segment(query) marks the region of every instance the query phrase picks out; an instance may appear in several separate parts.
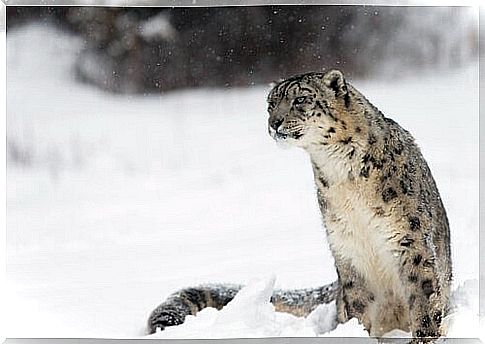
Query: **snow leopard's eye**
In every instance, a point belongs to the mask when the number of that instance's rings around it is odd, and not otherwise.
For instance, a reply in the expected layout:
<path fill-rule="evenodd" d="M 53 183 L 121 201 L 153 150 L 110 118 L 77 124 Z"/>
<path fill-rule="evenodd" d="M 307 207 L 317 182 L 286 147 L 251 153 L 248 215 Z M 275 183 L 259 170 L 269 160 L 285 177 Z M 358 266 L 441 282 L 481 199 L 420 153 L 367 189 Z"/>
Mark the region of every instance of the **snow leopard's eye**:
<path fill-rule="evenodd" d="M 304 96 L 300 97 L 298 97 L 294 99 L 293 104 L 297 105 L 301 104 L 305 101 L 306 97 Z"/>
<path fill-rule="evenodd" d="M 275 108 L 276 107 L 276 103 L 273 101 L 268 101 L 268 110 L 271 110 Z"/>

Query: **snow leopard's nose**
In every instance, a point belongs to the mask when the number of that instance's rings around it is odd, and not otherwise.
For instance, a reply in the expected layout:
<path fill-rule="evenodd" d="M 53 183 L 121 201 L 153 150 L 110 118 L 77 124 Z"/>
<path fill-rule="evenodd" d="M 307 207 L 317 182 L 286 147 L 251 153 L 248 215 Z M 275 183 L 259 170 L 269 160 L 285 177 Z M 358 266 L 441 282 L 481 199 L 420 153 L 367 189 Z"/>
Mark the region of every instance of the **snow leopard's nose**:
<path fill-rule="evenodd" d="M 270 119 L 269 124 L 270 127 L 276 131 L 277 131 L 279 127 L 280 127 L 284 120 L 281 118 L 278 118 L 274 119 Z"/>

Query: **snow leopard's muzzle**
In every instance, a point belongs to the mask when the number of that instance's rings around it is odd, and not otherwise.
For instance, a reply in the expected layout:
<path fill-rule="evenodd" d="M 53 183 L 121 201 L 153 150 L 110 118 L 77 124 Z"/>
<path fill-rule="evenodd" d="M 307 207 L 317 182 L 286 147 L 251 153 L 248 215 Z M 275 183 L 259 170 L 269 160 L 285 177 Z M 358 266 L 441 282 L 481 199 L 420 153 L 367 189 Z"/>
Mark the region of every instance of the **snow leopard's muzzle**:
<path fill-rule="evenodd" d="M 268 125 L 268 133 L 274 140 L 278 142 L 282 142 L 282 141 L 295 144 L 303 135 L 303 132 L 299 126 L 290 126 L 282 120 L 278 121 L 273 121 L 272 122 L 270 118 Z"/>

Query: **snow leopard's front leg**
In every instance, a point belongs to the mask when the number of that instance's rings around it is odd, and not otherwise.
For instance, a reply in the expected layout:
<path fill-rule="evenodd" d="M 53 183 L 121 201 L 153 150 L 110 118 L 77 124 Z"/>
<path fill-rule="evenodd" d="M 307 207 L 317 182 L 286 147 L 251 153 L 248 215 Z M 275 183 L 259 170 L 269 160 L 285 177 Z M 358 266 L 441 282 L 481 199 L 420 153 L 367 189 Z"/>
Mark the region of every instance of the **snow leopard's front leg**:
<path fill-rule="evenodd" d="M 407 247 L 403 252 L 401 271 L 402 282 L 406 287 L 407 295 L 407 299 L 410 315 L 410 326 L 414 337 L 422 338 L 427 337 L 436 338 L 441 336 L 441 322 L 445 314 L 446 302 L 443 301 L 443 296 L 440 290 L 440 285 L 437 276 L 435 257 L 430 247 L 420 244 L 420 240 L 415 240 L 412 246 Z"/>
<path fill-rule="evenodd" d="M 362 277 L 358 275 L 353 267 L 347 262 L 341 259 L 336 256 L 336 265 L 340 288 L 336 302 L 337 310 L 337 319 L 339 323 L 344 323 L 355 316 L 370 334 L 372 324 L 368 314 L 369 305 L 374 302 L 374 295 L 366 288 L 366 284 Z"/>

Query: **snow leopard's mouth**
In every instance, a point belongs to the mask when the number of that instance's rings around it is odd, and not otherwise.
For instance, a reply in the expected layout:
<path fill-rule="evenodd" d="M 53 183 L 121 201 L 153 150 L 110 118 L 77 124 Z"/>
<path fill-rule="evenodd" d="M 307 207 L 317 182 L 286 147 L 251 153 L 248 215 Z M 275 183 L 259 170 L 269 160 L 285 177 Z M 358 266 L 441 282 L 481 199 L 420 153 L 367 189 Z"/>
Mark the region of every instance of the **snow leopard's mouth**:
<path fill-rule="evenodd" d="M 289 132 L 291 133 L 282 132 L 273 128 L 269 127 L 268 131 L 270 136 L 279 144 L 283 144 L 285 148 L 286 147 L 292 146 L 296 144 L 300 139 L 300 138 L 304 135 L 299 132 Z"/>
<path fill-rule="evenodd" d="M 288 134 L 284 133 L 282 133 L 276 130 L 270 126 L 268 129 L 269 134 L 275 141 L 286 140 L 289 136 Z"/>

